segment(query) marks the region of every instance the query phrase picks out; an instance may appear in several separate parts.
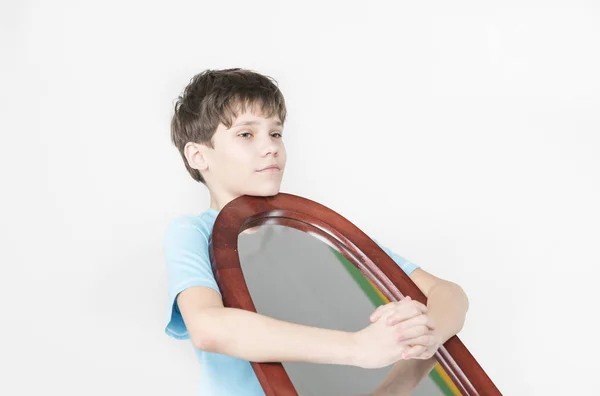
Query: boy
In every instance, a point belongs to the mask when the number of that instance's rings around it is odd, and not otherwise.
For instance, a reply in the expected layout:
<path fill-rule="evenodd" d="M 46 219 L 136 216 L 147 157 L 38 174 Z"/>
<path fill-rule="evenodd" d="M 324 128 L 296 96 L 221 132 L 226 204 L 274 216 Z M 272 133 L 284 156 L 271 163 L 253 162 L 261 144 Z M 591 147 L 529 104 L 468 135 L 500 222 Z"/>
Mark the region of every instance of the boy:
<path fill-rule="evenodd" d="M 282 137 L 286 114 L 285 99 L 272 78 L 244 69 L 206 70 L 193 78 L 177 101 L 171 127 L 171 137 L 193 179 L 206 185 L 210 194 L 210 207 L 201 214 L 178 217 L 170 223 L 165 235 L 164 245 L 168 274 L 169 300 L 166 333 L 174 338 L 191 340 L 200 363 L 200 394 L 222 396 L 265 395 L 249 362 L 285 362 L 289 361 L 351 365 L 366 368 L 379 368 L 395 363 L 384 382 L 374 391 L 374 395 L 408 395 L 436 364 L 433 355 L 438 347 L 462 328 L 468 306 L 467 297 L 458 285 L 435 277 L 385 248 L 384 249 L 428 297 L 427 307 L 409 298 L 378 307 L 370 318 L 372 323 L 360 331 L 353 333 L 310 327 L 281 321 L 251 312 L 223 307 L 222 298 L 212 272 L 208 252 L 209 235 L 219 210 L 232 200 L 242 195 L 269 196 L 278 194 L 286 163 L 286 152 Z"/>

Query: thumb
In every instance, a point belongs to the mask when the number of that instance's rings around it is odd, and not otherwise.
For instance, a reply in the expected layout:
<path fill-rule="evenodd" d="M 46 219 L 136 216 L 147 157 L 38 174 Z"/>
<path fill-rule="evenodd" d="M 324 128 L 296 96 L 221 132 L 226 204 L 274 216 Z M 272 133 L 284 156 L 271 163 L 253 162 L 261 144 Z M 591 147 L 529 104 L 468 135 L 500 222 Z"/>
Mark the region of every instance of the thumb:
<path fill-rule="evenodd" d="M 391 306 L 391 303 L 387 303 L 389 304 L 381 305 L 370 315 L 370 320 L 371 322 L 375 322 L 380 318 L 382 314 L 388 310 L 389 306 Z"/>
<path fill-rule="evenodd" d="M 370 316 L 369 318 L 371 322 L 375 322 L 379 317 L 383 309 L 384 305 L 381 305 L 376 308 L 376 309 Z"/>

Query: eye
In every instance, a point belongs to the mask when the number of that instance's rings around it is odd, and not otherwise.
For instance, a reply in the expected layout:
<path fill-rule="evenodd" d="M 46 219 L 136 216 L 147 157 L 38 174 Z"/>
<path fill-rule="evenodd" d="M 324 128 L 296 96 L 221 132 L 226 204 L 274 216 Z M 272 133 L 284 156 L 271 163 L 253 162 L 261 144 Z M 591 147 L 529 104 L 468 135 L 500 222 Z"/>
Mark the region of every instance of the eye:
<path fill-rule="evenodd" d="M 270 135 L 276 138 L 282 138 L 282 133 L 278 132 L 275 132 Z"/>
<path fill-rule="evenodd" d="M 243 138 L 247 138 L 251 136 L 251 132 L 242 132 L 237 135 Z"/>

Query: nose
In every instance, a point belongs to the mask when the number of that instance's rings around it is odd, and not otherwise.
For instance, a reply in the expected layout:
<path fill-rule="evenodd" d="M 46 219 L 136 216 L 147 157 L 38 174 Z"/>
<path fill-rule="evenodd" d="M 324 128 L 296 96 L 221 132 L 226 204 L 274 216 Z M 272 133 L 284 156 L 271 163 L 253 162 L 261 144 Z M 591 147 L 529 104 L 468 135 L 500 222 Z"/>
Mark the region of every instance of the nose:
<path fill-rule="evenodd" d="M 265 157 L 269 155 L 271 155 L 275 157 L 278 156 L 279 147 L 277 143 L 278 142 L 275 142 L 273 138 L 269 137 L 262 142 L 260 150 L 261 154 L 261 156 Z"/>

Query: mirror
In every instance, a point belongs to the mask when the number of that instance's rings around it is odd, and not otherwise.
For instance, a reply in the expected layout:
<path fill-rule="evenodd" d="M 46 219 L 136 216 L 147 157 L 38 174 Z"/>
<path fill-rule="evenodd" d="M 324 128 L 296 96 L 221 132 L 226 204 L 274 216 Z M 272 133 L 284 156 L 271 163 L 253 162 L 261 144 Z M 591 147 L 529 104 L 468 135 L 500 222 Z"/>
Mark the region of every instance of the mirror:
<path fill-rule="evenodd" d="M 352 223 L 329 208 L 309 199 L 286 193 L 268 197 L 241 196 L 228 203 L 220 212 L 215 221 L 209 249 L 213 271 L 223 298 L 224 306 L 262 313 L 283 320 L 340 330 L 355 331 L 365 327 L 375 306 L 392 301 L 398 301 L 407 296 L 427 305 L 427 298 L 416 285 L 372 239 Z M 373 391 L 393 366 L 378 370 L 367 370 L 329 365 L 291 364 L 250 362 L 266 396 L 323 395 L 356 395 Z M 445 342 L 434 355 L 438 364 L 421 385 L 419 392 L 430 395 L 496 396 L 502 394 L 456 334 Z M 281 309 L 292 302 L 295 309 Z M 353 302 L 350 310 L 349 298 Z"/>
<path fill-rule="evenodd" d="M 369 325 L 369 317 L 376 307 L 388 302 L 375 286 L 348 260 L 322 238 L 289 226 L 265 224 L 238 234 L 238 251 L 242 272 L 257 312 L 281 320 L 311 326 L 352 332 L 357 331 Z M 297 392 L 303 396 L 335 396 L 364 395 L 373 393 L 388 374 L 392 366 L 378 369 L 364 369 L 352 366 L 283 362 L 283 366 Z M 441 367 L 437 366 L 418 386 L 412 395 L 421 396 L 461 395 Z"/>

